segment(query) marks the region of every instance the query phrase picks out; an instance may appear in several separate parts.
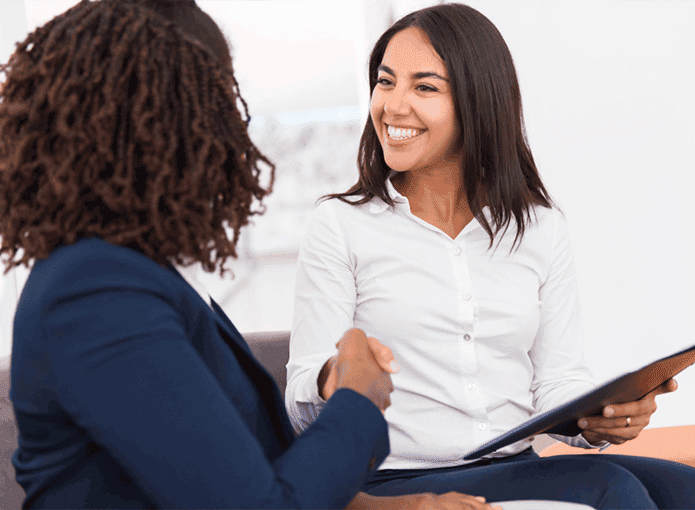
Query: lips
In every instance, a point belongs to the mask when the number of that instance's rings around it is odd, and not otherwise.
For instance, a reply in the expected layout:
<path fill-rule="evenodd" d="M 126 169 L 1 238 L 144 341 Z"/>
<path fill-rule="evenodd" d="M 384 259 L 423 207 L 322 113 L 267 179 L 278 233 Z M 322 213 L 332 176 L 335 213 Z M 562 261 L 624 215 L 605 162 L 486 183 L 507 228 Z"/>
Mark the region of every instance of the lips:
<path fill-rule="evenodd" d="M 389 138 L 397 141 L 410 139 L 422 134 L 425 130 L 416 128 L 406 127 L 397 127 L 389 125 L 386 125 Z"/>

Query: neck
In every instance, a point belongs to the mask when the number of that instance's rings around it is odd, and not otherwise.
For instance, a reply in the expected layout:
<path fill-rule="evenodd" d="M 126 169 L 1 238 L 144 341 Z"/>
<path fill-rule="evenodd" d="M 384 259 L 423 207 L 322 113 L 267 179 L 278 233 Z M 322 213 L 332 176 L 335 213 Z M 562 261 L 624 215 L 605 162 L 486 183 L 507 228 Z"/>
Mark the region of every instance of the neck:
<path fill-rule="evenodd" d="M 463 182 L 462 172 L 457 164 L 428 171 L 404 172 L 394 177 L 393 182 L 395 188 L 408 199 L 412 213 L 421 217 L 425 214 L 443 223 L 453 222 L 462 214 L 469 215 L 469 209 Z"/>

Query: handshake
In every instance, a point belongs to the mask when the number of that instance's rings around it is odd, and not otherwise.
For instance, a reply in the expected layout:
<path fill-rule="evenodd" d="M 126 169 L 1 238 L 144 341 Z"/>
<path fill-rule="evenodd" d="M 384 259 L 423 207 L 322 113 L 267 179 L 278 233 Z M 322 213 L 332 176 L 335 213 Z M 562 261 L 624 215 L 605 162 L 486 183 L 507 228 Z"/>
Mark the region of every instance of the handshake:
<path fill-rule="evenodd" d="M 393 390 L 390 374 L 397 372 L 399 368 L 393 356 L 391 349 L 381 344 L 375 338 L 367 337 L 362 330 L 354 328 L 347 331 L 340 341 L 336 344 L 338 354 L 329 359 L 324 365 L 319 373 L 318 382 L 319 395 L 327 401 L 338 388 L 349 388 L 363 395 L 376 405 L 383 413 L 390 404 L 390 394 Z"/>

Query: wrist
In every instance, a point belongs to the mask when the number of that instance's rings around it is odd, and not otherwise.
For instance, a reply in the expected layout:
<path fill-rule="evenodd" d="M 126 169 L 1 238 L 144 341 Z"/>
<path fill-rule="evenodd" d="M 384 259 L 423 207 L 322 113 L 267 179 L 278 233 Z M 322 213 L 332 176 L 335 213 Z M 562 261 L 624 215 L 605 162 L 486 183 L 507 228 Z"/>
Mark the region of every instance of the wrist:
<path fill-rule="evenodd" d="M 318 394 L 323 400 L 327 400 L 324 393 L 326 383 L 329 375 L 332 369 L 335 362 L 335 357 L 330 357 L 325 363 L 321 369 L 318 376 L 317 380 Z"/>

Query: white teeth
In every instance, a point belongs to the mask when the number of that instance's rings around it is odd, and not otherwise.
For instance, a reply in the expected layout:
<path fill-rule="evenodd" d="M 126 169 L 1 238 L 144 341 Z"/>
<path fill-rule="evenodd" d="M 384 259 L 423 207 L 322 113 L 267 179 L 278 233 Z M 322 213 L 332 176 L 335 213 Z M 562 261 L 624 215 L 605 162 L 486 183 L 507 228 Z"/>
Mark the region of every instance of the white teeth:
<path fill-rule="evenodd" d="M 413 137 L 420 134 L 421 130 L 416 129 L 402 128 L 395 128 L 392 126 L 388 126 L 387 131 L 390 138 L 397 140 L 401 140 Z"/>

